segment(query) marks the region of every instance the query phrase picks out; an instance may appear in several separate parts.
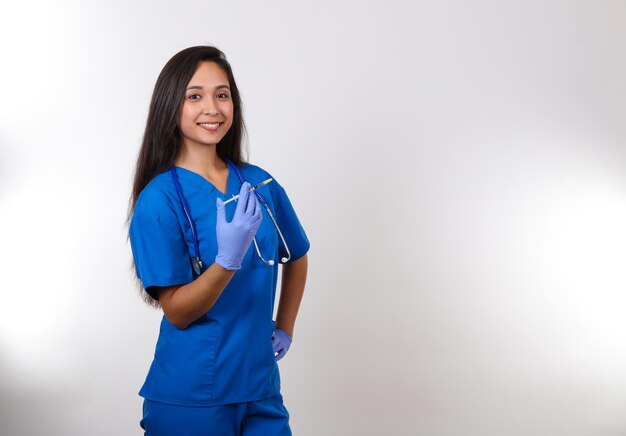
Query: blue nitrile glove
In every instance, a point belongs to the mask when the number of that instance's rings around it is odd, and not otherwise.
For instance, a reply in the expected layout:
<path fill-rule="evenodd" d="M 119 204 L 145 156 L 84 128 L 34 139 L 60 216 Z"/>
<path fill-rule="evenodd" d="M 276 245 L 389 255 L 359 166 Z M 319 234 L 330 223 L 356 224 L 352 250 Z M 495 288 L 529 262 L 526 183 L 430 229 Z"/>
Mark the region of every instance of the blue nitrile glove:
<path fill-rule="evenodd" d="M 277 328 L 273 332 L 272 339 L 272 343 L 276 361 L 278 361 L 283 358 L 289 349 L 292 342 L 292 339 L 287 333 Z"/>
<path fill-rule="evenodd" d="M 241 263 L 259 227 L 262 220 L 261 208 L 255 195 L 249 192 L 251 185 L 245 181 L 242 185 L 233 219 L 229 222 L 226 221 L 224 205 L 221 199 L 217 198 L 216 202 L 217 208 L 217 216 L 216 231 L 218 252 L 214 261 L 226 269 L 233 270 L 237 270 L 241 268 Z"/>

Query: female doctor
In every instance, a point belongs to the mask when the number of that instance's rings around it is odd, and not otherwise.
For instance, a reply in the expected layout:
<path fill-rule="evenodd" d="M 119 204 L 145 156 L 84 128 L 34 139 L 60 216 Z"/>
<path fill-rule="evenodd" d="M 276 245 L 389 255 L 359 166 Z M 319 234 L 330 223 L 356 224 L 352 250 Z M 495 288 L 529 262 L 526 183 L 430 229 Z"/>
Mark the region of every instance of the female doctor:
<path fill-rule="evenodd" d="M 174 56 L 165 66 L 157 80 L 151 101 L 144 137 L 137 161 L 129 214 L 130 222 L 129 234 L 137 276 L 145 293 L 145 299 L 164 311 L 154 358 L 140 395 L 144 398 L 142 426 L 147 436 L 256 435 L 290 435 L 289 416 L 282 400 L 277 362 L 289 349 L 306 280 L 308 239 L 284 190 L 275 179 L 254 191 L 249 189 L 271 177 L 265 170 L 243 162 L 241 148 L 244 125 L 240 96 L 230 66 L 222 52 L 214 47 L 200 46 L 185 49 Z M 279 262 L 283 263 L 281 292 L 276 322 L 272 320 Z M 239 199 L 224 203 L 238 194 Z"/>

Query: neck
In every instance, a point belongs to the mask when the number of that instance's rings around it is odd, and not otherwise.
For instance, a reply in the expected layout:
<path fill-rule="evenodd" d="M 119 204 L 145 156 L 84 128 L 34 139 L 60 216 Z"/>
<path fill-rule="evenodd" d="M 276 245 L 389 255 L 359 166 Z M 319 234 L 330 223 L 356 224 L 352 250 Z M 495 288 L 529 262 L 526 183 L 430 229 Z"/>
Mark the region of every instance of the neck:
<path fill-rule="evenodd" d="M 175 165 L 193 171 L 200 173 L 212 173 L 215 171 L 219 171 L 225 168 L 226 164 L 218 155 L 216 151 L 216 145 L 191 145 L 183 143 L 181 146 L 179 154 L 175 161 Z"/>

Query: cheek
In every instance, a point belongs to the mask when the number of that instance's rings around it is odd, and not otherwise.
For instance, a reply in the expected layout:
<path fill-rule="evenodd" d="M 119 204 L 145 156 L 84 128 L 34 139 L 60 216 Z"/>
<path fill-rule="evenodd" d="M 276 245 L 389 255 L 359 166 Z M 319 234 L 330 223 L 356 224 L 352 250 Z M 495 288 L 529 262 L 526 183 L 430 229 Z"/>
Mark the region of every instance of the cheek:
<path fill-rule="evenodd" d="M 180 120 L 179 122 L 181 126 L 188 126 L 195 125 L 195 121 L 196 115 L 194 114 L 192 109 L 188 107 L 183 107 L 181 114 Z"/>
<path fill-rule="evenodd" d="M 234 108 L 232 104 L 228 104 L 224 109 L 224 114 L 227 114 L 227 117 L 231 123 L 234 115 Z"/>

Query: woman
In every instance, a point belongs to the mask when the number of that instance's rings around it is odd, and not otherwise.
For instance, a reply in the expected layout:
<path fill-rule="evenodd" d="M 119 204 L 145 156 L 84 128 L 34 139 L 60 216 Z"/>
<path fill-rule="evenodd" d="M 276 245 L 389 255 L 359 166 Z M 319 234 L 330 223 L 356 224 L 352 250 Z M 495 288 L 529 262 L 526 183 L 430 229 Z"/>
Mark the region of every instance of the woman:
<path fill-rule="evenodd" d="M 164 313 L 154 359 L 140 394 L 144 399 L 144 414 L 141 424 L 147 435 L 290 435 L 289 417 L 282 400 L 277 362 L 289 350 L 296 317 L 306 282 L 308 240 L 283 188 L 274 180 L 254 191 L 249 189 L 272 176 L 260 168 L 243 162 L 241 148 L 244 126 L 240 96 L 230 66 L 222 52 L 213 47 L 200 46 L 186 49 L 177 54 L 166 64 L 155 85 L 143 141 L 137 162 L 130 208 L 131 223 L 129 233 L 137 275 L 148 301 L 161 307 Z M 281 293 L 276 322 L 272 322 L 279 258 L 283 264 Z M 238 200 L 224 203 L 238 194 Z"/>

